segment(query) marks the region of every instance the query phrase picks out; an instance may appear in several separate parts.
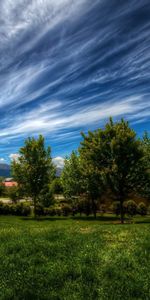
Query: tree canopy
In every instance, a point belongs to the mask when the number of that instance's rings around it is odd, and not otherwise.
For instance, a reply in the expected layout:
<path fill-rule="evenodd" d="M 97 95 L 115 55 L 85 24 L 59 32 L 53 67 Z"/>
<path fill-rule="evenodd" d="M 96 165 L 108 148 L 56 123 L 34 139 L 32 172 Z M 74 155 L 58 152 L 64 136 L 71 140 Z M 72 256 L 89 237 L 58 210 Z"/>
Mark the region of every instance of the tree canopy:
<path fill-rule="evenodd" d="M 32 138 L 25 139 L 25 143 L 24 147 L 20 148 L 19 155 L 20 153 L 18 160 L 12 162 L 12 170 L 13 176 L 28 196 L 30 196 L 33 200 L 34 208 L 34 212 L 36 216 L 36 208 L 38 200 L 38 197 L 47 184 L 49 184 L 54 177 L 55 173 L 55 169 L 53 165 L 51 155 L 51 151 L 50 147 L 45 148 L 44 138 L 41 134 L 38 139 Z"/>
<path fill-rule="evenodd" d="M 134 189 L 140 188 L 140 180 L 137 184 L 136 174 L 137 176 L 137 171 L 144 172 L 144 168 L 142 168 L 143 162 L 142 160 L 144 156 L 143 150 L 140 146 L 140 141 L 136 137 L 136 133 L 129 126 L 128 122 L 124 121 L 123 119 L 119 122 L 114 123 L 112 119 L 110 119 L 103 129 L 98 129 L 93 132 L 89 131 L 87 135 L 82 134 L 83 140 L 79 150 L 84 167 L 85 173 L 90 174 L 96 178 L 95 185 L 97 181 L 97 190 L 100 190 L 103 185 L 104 185 L 110 188 L 112 192 L 120 202 L 121 218 L 121 222 L 123 222 L 123 203 L 130 192 Z M 137 168 L 140 164 L 141 168 Z"/>

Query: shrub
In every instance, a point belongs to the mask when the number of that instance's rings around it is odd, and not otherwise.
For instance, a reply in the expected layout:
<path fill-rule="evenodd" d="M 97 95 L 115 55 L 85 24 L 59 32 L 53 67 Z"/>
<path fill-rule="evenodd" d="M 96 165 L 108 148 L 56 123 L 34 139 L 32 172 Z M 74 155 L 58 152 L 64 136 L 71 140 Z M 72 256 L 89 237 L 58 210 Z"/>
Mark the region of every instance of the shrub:
<path fill-rule="evenodd" d="M 64 216 L 68 216 L 72 211 L 72 209 L 70 205 L 66 203 L 67 204 L 63 204 L 62 208 L 62 212 Z"/>
<path fill-rule="evenodd" d="M 51 207 L 49 208 L 44 208 L 44 215 L 47 216 L 47 215 L 50 216 L 55 216 L 56 215 L 56 211 L 55 208 Z"/>
<path fill-rule="evenodd" d="M 23 203 L 19 203 L 15 205 L 11 205 L 10 208 L 11 206 L 11 210 L 12 214 L 20 216 L 21 214 L 22 216 L 22 213 Z"/>
<path fill-rule="evenodd" d="M 145 203 L 141 202 L 140 204 L 139 202 L 138 208 L 138 212 L 141 216 L 145 216 L 147 213 L 147 205 L 146 207 Z"/>
<path fill-rule="evenodd" d="M 5 187 L 0 181 L 0 196 L 5 196 Z"/>
<path fill-rule="evenodd" d="M 12 209 L 14 210 L 14 214 L 20 216 L 26 216 L 30 215 L 31 211 L 31 209 L 29 205 L 23 203 L 19 203 L 15 205 L 12 205 Z"/>
<path fill-rule="evenodd" d="M 121 215 L 120 214 L 120 202 L 119 201 L 115 201 L 113 204 L 113 211 L 116 215 L 117 216 Z"/>
<path fill-rule="evenodd" d="M 86 216 L 89 216 L 92 211 L 91 203 L 88 198 L 84 197 L 80 199 L 77 206 L 77 209 L 81 216 L 82 213 L 86 214 Z"/>
<path fill-rule="evenodd" d="M 7 188 L 6 192 L 7 196 L 11 199 L 13 203 L 14 203 L 18 202 L 16 201 L 20 199 L 19 188 L 16 186 L 11 187 Z"/>
<path fill-rule="evenodd" d="M 116 216 L 119 216 L 121 212 L 120 205 L 120 201 L 114 201 L 110 208 L 113 212 L 114 214 L 115 212 Z M 127 212 L 127 201 L 124 201 L 123 206 L 123 210 L 124 216 Z"/>
<path fill-rule="evenodd" d="M 57 207 L 55 210 L 57 216 L 61 216 L 62 215 L 62 211 L 61 207 Z"/>
<path fill-rule="evenodd" d="M 30 215 L 31 211 L 31 210 L 30 206 L 23 203 L 13 204 L 5 204 L 1 202 L 0 203 L 0 215 L 13 215 L 22 216 L 26 216 Z"/>
<path fill-rule="evenodd" d="M 55 200 L 54 198 L 53 191 L 48 188 L 50 187 L 46 186 L 41 192 L 39 196 L 39 203 L 43 204 L 42 205 L 42 206 L 47 207 L 47 208 L 53 204 L 54 204 Z"/>
<path fill-rule="evenodd" d="M 106 205 L 105 204 L 101 204 L 100 206 L 100 210 L 101 214 L 107 213 L 106 212 Z"/>
<path fill-rule="evenodd" d="M 0 215 L 6 215 L 10 214 L 10 205 L 9 204 L 5 204 L 2 202 L 0 202 Z"/>
<path fill-rule="evenodd" d="M 43 205 L 39 203 L 38 205 L 37 203 L 36 210 L 36 215 L 39 216 L 43 216 L 44 214 L 44 206 Z"/>
<path fill-rule="evenodd" d="M 128 215 L 132 217 L 137 214 L 137 206 L 136 202 L 132 200 L 128 200 L 126 203 L 126 207 L 127 211 L 126 211 Z"/>

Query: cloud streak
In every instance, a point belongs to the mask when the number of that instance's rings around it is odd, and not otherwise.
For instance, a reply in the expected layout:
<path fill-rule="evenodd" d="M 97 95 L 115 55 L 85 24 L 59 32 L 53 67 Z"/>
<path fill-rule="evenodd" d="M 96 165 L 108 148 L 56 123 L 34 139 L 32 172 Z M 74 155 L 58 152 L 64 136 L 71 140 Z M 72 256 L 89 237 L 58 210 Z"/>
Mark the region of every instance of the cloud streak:
<path fill-rule="evenodd" d="M 80 131 L 96 128 L 103 125 L 110 115 L 117 119 L 121 117 L 127 118 L 139 133 L 144 129 L 150 130 L 150 103 L 149 99 L 150 93 L 149 79 L 150 69 L 150 5 L 148 0 L 140 1 L 132 0 L 123 2 L 103 0 L 97 0 L 92 3 L 88 0 L 60 0 L 56 1 L 24 0 L 4 0 L 1 4 L 0 29 L 0 130 L 1 157 L 8 156 L 12 153 L 16 153 L 17 147 L 21 146 L 25 137 L 42 133 L 46 136 L 46 140 L 54 149 L 53 156 L 67 155 L 72 148 L 76 148 L 80 140 Z"/>

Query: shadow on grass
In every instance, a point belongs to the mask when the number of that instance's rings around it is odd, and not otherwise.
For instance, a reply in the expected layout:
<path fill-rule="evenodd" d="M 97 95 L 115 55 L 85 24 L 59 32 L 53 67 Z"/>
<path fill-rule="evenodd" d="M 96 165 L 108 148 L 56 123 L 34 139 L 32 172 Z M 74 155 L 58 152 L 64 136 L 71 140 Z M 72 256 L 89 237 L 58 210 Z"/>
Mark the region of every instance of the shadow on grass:
<path fill-rule="evenodd" d="M 26 221 L 36 221 L 40 222 L 45 221 L 61 221 L 59 220 L 64 221 L 65 221 L 69 219 L 68 217 L 36 217 L 38 218 L 30 217 L 21 217 L 21 220 Z"/>
<path fill-rule="evenodd" d="M 95 219 L 94 216 L 75 216 L 71 218 L 75 220 L 88 221 L 99 221 L 106 222 L 104 221 L 108 222 L 111 221 L 109 222 L 114 221 L 119 221 L 119 218 L 115 216 L 111 215 L 110 216 L 106 215 L 108 216 L 102 215 L 104 216 L 97 216 Z"/>
<path fill-rule="evenodd" d="M 109 215 L 105 216 L 97 216 L 95 219 L 94 216 L 63 216 L 43 217 L 43 216 L 35 218 L 33 217 L 21 217 L 21 220 L 26 221 L 35 221 L 39 222 L 48 221 L 65 221 L 69 220 L 76 221 L 80 221 L 97 222 L 102 222 L 102 224 L 113 224 L 113 222 L 115 222 L 119 224 L 120 223 L 120 219 L 117 217 L 112 215 L 108 216 Z"/>
<path fill-rule="evenodd" d="M 146 224 L 150 223 L 150 216 L 144 216 L 146 217 L 141 217 L 141 220 L 140 218 L 136 220 L 135 219 L 135 224 Z"/>
<path fill-rule="evenodd" d="M 98 215 L 95 219 L 94 216 L 62 216 L 44 217 L 43 216 L 35 218 L 33 217 L 21 217 L 20 219 L 24 221 L 34 221 L 39 222 L 50 221 L 70 221 L 68 220 L 77 221 L 96 222 L 103 225 L 117 225 L 121 224 L 120 222 L 120 218 L 114 215 Z M 132 219 L 127 217 L 124 220 L 124 225 L 135 224 L 146 224 L 150 223 L 150 217 L 148 216 L 144 217 Z"/>

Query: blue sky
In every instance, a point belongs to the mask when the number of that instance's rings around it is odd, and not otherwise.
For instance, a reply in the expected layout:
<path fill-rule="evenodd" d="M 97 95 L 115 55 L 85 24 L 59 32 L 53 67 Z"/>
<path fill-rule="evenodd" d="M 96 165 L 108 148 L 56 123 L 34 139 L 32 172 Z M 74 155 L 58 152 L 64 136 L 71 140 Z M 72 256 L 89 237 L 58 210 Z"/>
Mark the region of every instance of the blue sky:
<path fill-rule="evenodd" d="M 144 130 L 150 131 L 150 0 L 131 0 L 127 1 L 109 0 L 23 0 L 2 0 L 1 4 L 0 27 L 0 160 L 8 162 L 18 151 L 19 147 L 23 145 L 24 139 L 29 136 L 37 136 L 40 132 L 45 136 L 47 145 L 52 145 L 52 155 L 59 161 L 73 149 L 78 147 L 80 140 L 80 131 L 85 131 L 103 126 L 110 115 L 116 120 L 123 117 L 129 120 L 131 125 L 141 136 Z"/>

